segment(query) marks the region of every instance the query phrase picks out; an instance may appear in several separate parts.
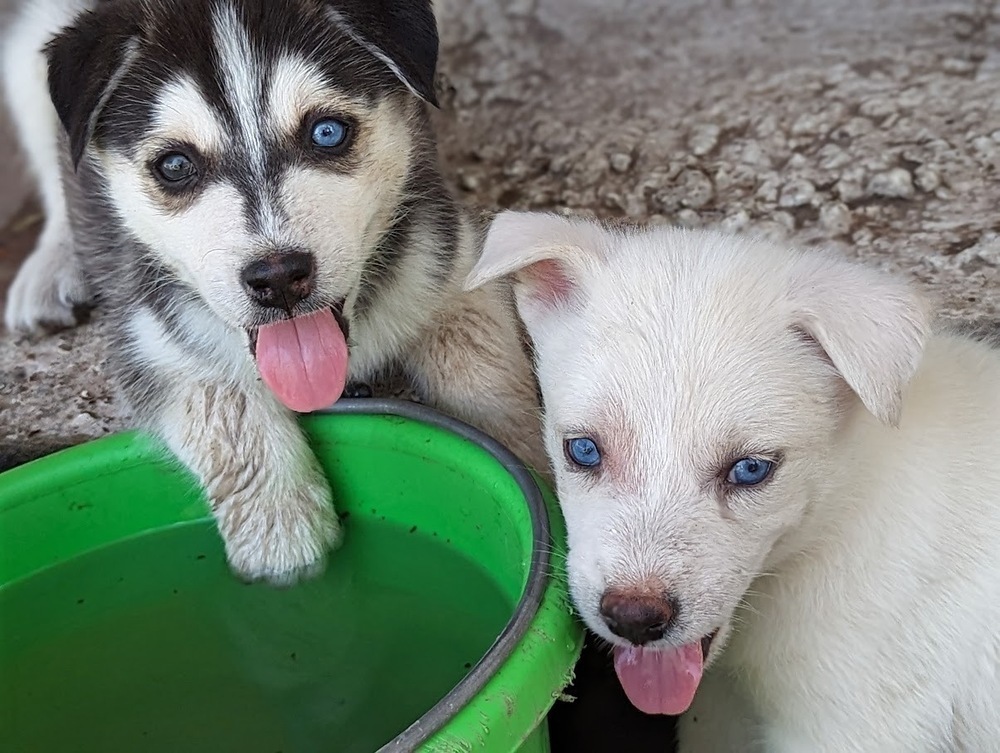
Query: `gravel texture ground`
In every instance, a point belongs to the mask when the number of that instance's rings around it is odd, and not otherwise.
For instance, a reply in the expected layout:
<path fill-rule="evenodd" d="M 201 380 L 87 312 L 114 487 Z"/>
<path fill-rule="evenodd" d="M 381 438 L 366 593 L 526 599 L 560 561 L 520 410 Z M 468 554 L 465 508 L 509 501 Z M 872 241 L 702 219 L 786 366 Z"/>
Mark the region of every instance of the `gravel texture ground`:
<path fill-rule="evenodd" d="M 999 318 L 1000 200 L 1000 18 L 994 2 L 917 0 L 441 0 L 443 109 L 436 117 L 445 169 L 457 192 L 472 206 L 538 208 L 648 222 L 721 227 L 809 244 L 821 243 L 910 275 L 939 298 L 944 316 L 993 325 Z M 0 465 L 124 427 L 129 418 L 102 374 L 105 332 L 99 313 L 88 326 L 49 338 L 26 342 L 0 334 Z M 0 237 L 0 291 L 30 242 L 38 220 L 29 204 Z M 19 195 L 13 162 L 6 162 L 2 194 Z"/>

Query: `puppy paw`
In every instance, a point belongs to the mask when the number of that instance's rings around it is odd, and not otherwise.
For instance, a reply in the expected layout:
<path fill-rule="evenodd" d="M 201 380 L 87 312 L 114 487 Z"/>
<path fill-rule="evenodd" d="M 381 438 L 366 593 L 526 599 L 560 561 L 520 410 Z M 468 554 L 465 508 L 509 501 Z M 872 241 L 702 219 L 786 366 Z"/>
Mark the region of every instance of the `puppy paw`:
<path fill-rule="evenodd" d="M 305 485 L 287 499 L 276 500 L 270 505 L 255 504 L 251 510 L 232 509 L 226 519 L 219 521 L 230 566 L 237 576 L 248 582 L 266 582 L 275 586 L 286 587 L 321 574 L 325 567 L 327 554 L 339 545 L 342 536 L 339 519 L 331 503 L 329 490 L 323 484 Z"/>
<path fill-rule="evenodd" d="M 82 272 L 74 257 L 67 238 L 61 238 L 54 242 L 48 241 L 43 239 L 23 264 L 9 289 L 5 313 L 5 323 L 8 330 L 13 332 L 32 333 L 68 328 L 77 325 L 77 309 L 88 304 L 90 300 L 89 290 Z"/>

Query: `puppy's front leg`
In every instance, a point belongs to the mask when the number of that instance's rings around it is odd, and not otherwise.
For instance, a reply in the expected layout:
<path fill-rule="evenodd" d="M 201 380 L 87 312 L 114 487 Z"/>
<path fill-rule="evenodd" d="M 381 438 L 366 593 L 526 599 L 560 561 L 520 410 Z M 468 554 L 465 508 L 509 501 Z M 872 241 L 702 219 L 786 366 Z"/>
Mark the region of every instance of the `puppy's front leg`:
<path fill-rule="evenodd" d="M 43 229 L 32 252 L 22 264 L 9 289 L 4 314 L 5 325 L 11 332 L 34 332 L 76 326 L 78 308 L 90 303 L 91 297 L 80 259 L 75 250 L 60 157 L 59 121 L 48 94 L 45 59 L 41 51 L 45 40 L 16 32 L 26 23 L 22 22 L 6 39 L 7 46 L 3 56 L 3 74 L 11 118 L 16 127 L 29 165 L 36 177 L 45 217 Z M 66 172 L 67 181 L 73 182 L 76 175 Z"/>
<path fill-rule="evenodd" d="M 540 409 L 531 365 L 522 345 L 513 307 L 505 304 L 498 288 L 487 286 L 461 295 L 439 317 L 436 325 L 421 342 L 410 360 L 414 375 L 429 402 L 445 412 L 471 424 L 495 438 L 510 449 L 525 463 L 545 476 L 551 475 L 540 428 Z"/>
<path fill-rule="evenodd" d="M 283 408 L 265 389 L 251 394 L 234 385 L 201 382 L 180 385 L 159 417 L 159 429 L 171 450 L 195 474 L 205 490 L 225 546 L 228 561 L 236 573 L 249 580 L 265 580 L 277 585 L 287 585 L 321 571 L 327 553 L 339 540 L 339 522 L 332 505 L 329 487 L 291 412 Z"/>

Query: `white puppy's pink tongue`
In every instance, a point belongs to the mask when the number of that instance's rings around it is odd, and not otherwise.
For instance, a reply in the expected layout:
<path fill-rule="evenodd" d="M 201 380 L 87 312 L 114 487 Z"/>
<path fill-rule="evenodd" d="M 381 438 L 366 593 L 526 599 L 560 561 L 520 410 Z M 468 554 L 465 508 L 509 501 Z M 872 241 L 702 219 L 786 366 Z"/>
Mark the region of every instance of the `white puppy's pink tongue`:
<path fill-rule="evenodd" d="M 285 406 L 292 410 L 305 413 L 328 407 L 340 398 L 345 388 L 348 368 L 348 348 L 343 332 L 331 310 L 325 309 L 311 314 L 260 327 L 257 334 L 256 363 L 263 380 Z"/>
<path fill-rule="evenodd" d="M 700 641 L 677 648 L 662 650 L 645 649 L 640 647 L 614 648 L 614 664 L 619 680 L 629 699 L 635 707 L 647 714 L 679 715 L 686 711 L 692 702 L 703 672 L 703 653 Z"/>

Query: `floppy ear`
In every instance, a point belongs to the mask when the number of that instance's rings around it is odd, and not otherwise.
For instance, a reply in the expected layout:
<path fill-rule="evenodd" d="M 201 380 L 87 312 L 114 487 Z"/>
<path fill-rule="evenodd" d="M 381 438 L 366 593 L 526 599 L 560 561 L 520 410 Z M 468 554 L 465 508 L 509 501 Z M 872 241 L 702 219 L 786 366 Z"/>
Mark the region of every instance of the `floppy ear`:
<path fill-rule="evenodd" d="M 546 213 L 505 211 L 496 216 L 489 227 L 479 259 L 466 280 L 465 289 L 472 290 L 501 277 L 511 277 L 521 314 L 527 319 L 534 313 L 552 309 L 572 299 L 582 275 L 595 267 L 604 246 L 604 230 L 594 223 Z"/>
<path fill-rule="evenodd" d="M 101 112 L 117 86 L 133 57 L 138 44 L 138 26 L 116 12 L 116 16 L 111 16 L 111 5 L 104 12 L 84 11 L 72 25 L 63 30 L 47 44 L 44 51 L 48 62 L 48 83 L 50 96 L 59 118 L 68 135 L 72 164 L 76 167 L 93 135 Z"/>
<path fill-rule="evenodd" d="M 821 256 L 804 256 L 799 261 L 792 280 L 792 292 L 797 328 L 816 341 L 844 380 L 871 413 L 884 424 L 895 426 L 899 423 L 903 391 L 919 367 L 930 328 L 928 305 L 905 281 L 863 266 Z"/>
<path fill-rule="evenodd" d="M 439 45 L 437 26 L 430 0 L 330 0 L 327 5 L 327 13 L 336 25 L 387 66 L 398 79 L 415 95 L 432 105 L 438 106 L 434 85 Z"/>

